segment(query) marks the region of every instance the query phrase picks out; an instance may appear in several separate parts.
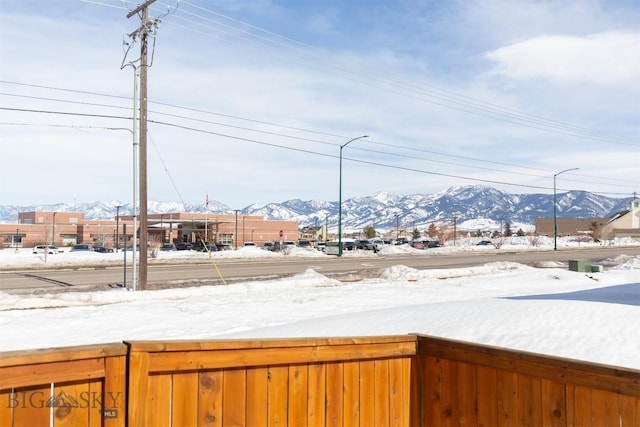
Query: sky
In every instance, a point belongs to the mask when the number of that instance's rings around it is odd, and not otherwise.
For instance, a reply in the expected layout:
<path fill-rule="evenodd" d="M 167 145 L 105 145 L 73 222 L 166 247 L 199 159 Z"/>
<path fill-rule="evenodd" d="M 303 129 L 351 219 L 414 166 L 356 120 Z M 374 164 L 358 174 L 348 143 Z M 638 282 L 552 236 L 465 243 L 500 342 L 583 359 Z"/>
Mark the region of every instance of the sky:
<path fill-rule="evenodd" d="M 326 255 L 313 249 L 297 249 L 288 255 L 276 254 L 253 247 L 215 253 L 214 257 L 250 258 L 308 256 L 310 269 L 295 276 L 279 279 L 232 283 L 227 285 L 191 287 L 132 292 L 120 288 L 90 292 L 44 292 L 21 294 L 0 292 L 0 352 L 4 351 L 118 342 L 125 340 L 171 340 L 398 335 L 417 333 L 617 366 L 640 369 L 640 342 L 637 335 L 640 325 L 640 257 L 622 255 L 606 260 L 604 272 L 589 274 L 571 271 L 563 263 L 542 263 L 536 268 L 509 262 L 497 262 L 471 267 L 452 269 L 415 270 L 402 265 L 403 256 L 440 256 L 458 251 L 498 251 L 488 246 L 455 246 L 421 251 L 404 246 L 386 246 L 378 256 L 364 250 L 344 256 L 362 257 L 363 265 L 374 256 L 397 257 L 397 265 L 378 271 L 378 276 L 342 282 L 313 269 L 313 257 Z M 48 262 L 82 265 L 100 260 L 111 262 L 122 253 L 110 254 L 66 252 L 49 256 Z M 42 257 L 25 250 L 19 252 L 0 250 L 0 265 L 18 266 L 22 269 L 42 265 Z M 184 263 L 206 254 L 181 252 L 161 252 L 159 262 L 166 262 L 177 257 Z M 515 240 L 500 250 L 529 250 Z"/>
<path fill-rule="evenodd" d="M 439 192 L 452 186 L 486 184 L 511 193 L 553 193 L 553 189 L 590 191 L 614 197 L 631 197 L 640 187 L 640 4 L 635 1 L 566 0 L 368 1 L 201 0 L 179 1 L 157 0 L 150 7 L 152 35 L 149 39 L 147 165 L 147 199 L 203 204 L 207 196 L 236 210 L 255 203 L 281 202 L 292 199 L 337 201 L 341 187 L 343 200 L 384 191 L 402 195 Z M 118 0 L 83 0 L 37 1 L 3 0 L 0 9 L 0 205 L 24 205 L 102 201 L 129 202 L 140 194 L 134 179 L 134 66 L 139 65 L 140 37 L 131 37 L 142 23 L 139 15 L 126 16 L 138 3 Z"/>

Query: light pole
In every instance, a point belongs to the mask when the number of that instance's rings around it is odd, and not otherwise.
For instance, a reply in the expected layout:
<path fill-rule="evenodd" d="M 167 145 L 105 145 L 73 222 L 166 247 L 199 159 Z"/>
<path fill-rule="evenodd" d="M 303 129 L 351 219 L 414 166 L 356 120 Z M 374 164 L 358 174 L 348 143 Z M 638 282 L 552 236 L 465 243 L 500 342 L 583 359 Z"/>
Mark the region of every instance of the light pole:
<path fill-rule="evenodd" d="M 399 237 L 399 214 L 395 214 L 396 222 L 396 239 L 395 237 L 396 242 L 396 244 Z"/>
<path fill-rule="evenodd" d="M 556 177 L 561 174 L 570 171 L 578 170 L 580 168 L 571 168 L 559 172 L 553 175 L 554 181 L 553 179 L 554 186 L 554 196 L 553 200 L 554 208 L 554 221 L 553 225 L 554 239 L 554 251 L 557 251 L 557 203 L 556 198 L 557 200 L 556 189 Z"/>
<path fill-rule="evenodd" d="M 338 257 L 342 256 L 343 251 L 342 244 L 342 154 L 343 148 L 347 146 L 350 143 L 356 140 L 368 137 L 368 135 L 364 135 L 352 139 L 340 146 L 339 167 L 339 205 L 338 228 Z"/>
<path fill-rule="evenodd" d="M 116 205 L 116 238 L 115 247 L 116 245 L 115 251 L 118 252 L 119 246 L 119 211 L 120 207 L 123 207 L 120 205 Z"/>

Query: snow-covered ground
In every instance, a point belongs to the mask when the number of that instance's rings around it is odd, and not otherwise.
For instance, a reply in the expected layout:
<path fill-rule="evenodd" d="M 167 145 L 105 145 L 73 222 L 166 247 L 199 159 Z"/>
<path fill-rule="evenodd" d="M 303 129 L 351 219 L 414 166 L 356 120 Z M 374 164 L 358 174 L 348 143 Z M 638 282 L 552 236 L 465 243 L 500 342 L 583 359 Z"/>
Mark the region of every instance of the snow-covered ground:
<path fill-rule="evenodd" d="M 0 293 L 0 351 L 152 339 L 162 340 L 270 337 L 310 337 L 376 335 L 419 333 L 602 363 L 640 369 L 640 257 L 623 255 L 606 261 L 608 266 L 603 273 L 570 272 L 566 265 L 551 264 L 535 268 L 508 262 L 497 262 L 475 267 L 418 271 L 402 265 L 402 256 L 398 256 L 398 264 L 382 271 L 378 277 L 354 282 L 341 282 L 310 270 L 292 278 L 221 285 L 137 292 L 115 289 L 97 292 L 71 292 L 23 295 Z M 69 252 L 46 256 L 32 254 L 27 250 L 0 249 L 0 269 L 9 267 L 32 268 L 65 264 L 113 263 L 121 259 L 122 254 L 75 253 Z M 501 250 L 460 240 L 454 246 L 424 251 L 405 247 L 388 247 L 381 252 L 386 256 L 401 254 L 412 256 L 460 251 L 548 250 L 553 243 L 547 239 L 538 240 L 532 248 L 530 238 L 505 240 Z M 314 250 L 296 249 L 287 255 L 270 253 L 254 248 L 215 253 L 213 258 L 238 257 L 328 256 Z M 207 258 L 206 254 L 183 252 L 162 252 L 150 262 L 168 262 Z M 592 245 L 587 243 L 561 240 L 558 247 Z M 360 251 L 355 253 L 345 252 L 345 256 L 373 257 L 371 252 Z M 615 241 L 615 245 L 640 244 L 636 241 Z"/>

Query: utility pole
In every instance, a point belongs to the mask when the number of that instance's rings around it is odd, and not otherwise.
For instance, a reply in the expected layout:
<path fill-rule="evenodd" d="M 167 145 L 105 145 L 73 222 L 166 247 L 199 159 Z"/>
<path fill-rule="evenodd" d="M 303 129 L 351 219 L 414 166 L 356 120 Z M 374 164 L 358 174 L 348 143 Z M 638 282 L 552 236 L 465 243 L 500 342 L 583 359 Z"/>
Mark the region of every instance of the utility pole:
<path fill-rule="evenodd" d="M 157 0 L 148 0 L 127 14 L 128 19 L 142 11 L 141 21 L 141 25 L 138 31 L 141 39 L 140 70 L 140 116 L 139 139 L 139 175 L 140 195 L 139 199 L 140 207 L 140 257 L 139 286 L 141 290 L 147 290 L 148 250 L 148 230 L 147 207 L 147 80 L 148 38 L 152 23 L 149 20 L 148 7 Z"/>

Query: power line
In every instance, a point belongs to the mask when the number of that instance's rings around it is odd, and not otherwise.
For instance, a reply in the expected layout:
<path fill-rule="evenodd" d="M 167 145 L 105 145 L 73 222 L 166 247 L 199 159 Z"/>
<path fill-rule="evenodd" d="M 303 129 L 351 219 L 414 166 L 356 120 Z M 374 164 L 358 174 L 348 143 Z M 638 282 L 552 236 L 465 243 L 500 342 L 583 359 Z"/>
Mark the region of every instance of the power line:
<path fill-rule="evenodd" d="M 551 119 L 525 113 L 514 109 L 503 107 L 491 102 L 484 101 L 433 86 L 414 82 L 407 84 L 408 80 L 401 81 L 353 72 L 329 65 L 318 49 L 245 22 L 231 18 L 219 13 L 185 1 L 184 4 L 229 20 L 235 23 L 258 30 L 268 36 L 257 35 L 231 25 L 223 24 L 226 28 L 232 28 L 240 34 L 239 38 L 254 42 L 251 36 L 271 43 L 279 48 L 283 47 L 299 53 L 309 53 L 313 56 L 315 70 L 320 66 L 330 69 L 331 73 L 361 84 L 389 91 L 400 95 L 435 104 L 444 107 L 497 120 L 554 133 L 625 145 L 635 145 L 639 143 L 637 139 L 622 135 L 585 128 Z M 196 14 L 188 12 L 183 8 L 179 13 L 192 15 L 203 21 L 220 23 Z M 181 27 L 188 31 L 193 31 L 192 27 Z M 426 99 L 421 96 L 427 96 L 434 99 Z M 197 23 L 190 19 L 189 23 Z M 273 36 L 278 39 L 268 39 Z M 321 57 L 323 61 L 316 61 Z"/>
<path fill-rule="evenodd" d="M 296 147 L 291 147 L 280 144 L 271 143 L 263 141 L 201 129 L 189 126 L 149 119 L 148 122 L 201 133 L 219 136 L 225 138 L 249 142 L 261 145 L 325 157 L 338 158 L 334 155 Z M 499 184 L 532 189 L 548 189 L 547 187 L 513 183 L 504 181 L 476 178 L 465 176 L 442 173 L 372 161 L 350 158 L 343 158 L 354 162 L 401 170 L 416 172 L 433 175 L 494 184 Z M 133 118 L 125 116 L 103 115 L 83 113 L 59 112 L 43 110 L 35 110 L 0 107 L 3 110 L 30 112 L 36 113 L 57 114 L 70 116 L 93 117 L 128 120 Z M 454 165 L 477 169 L 481 169 L 501 173 L 524 175 L 543 177 L 543 176 L 485 168 L 480 168 L 476 166 L 455 164 Z M 394 153 L 382 152 L 378 152 L 383 154 L 409 158 L 413 160 L 426 160 L 421 158 L 412 157 Z M 571 181 L 585 183 L 585 181 L 568 178 L 565 181 Z M 608 192 L 600 194 L 626 194 L 628 193 Z M 377 151 L 371 150 L 364 150 L 357 147 L 352 147 L 361 151 Z M 335 146 L 336 144 L 328 143 L 323 143 Z M 452 164 L 454 163 L 439 162 L 445 164 Z M 96 127 L 106 129 L 106 127 Z"/>
<path fill-rule="evenodd" d="M 192 116 L 184 116 L 152 110 L 151 112 L 161 115 L 236 129 L 303 141 L 333 146 L 337 146 L 337 144 L 324 141 L 262 130 L 254 129 L 196 118 Z M 453 155 L 436 151 L 366 140 L 364 144 L 371 144 L 411 151 L 437 155 L 504 166 L 514 167 L 550 174 L 554 172 L 552 171 L 520 165 L 481 159 L 465 156 Z M 266 125 L 345 139 L 345 136 L 299 128 L 262 121 L 255 120 L 197 109 L 165 103 L 155 103 L 150 101 L 150 103 L 188 111 L 217 116 Z M 412 159 L 471 168 L 519 175 L 540 176 L 538 175 L 512 171 L 505 171 L 494 169 L 437 160 L 363 148 L 364 147 L 352 147 L 356 150 Z M 38 97 L 14 94 L 0 93 L 2 95 L 75 104 L 97 106 L 129 110 L 131 107 L 125 107 L 77 101 L 61 100 L 53 98 Z M 95 96 L 115 97 L 129 101 L 128 98 L 91 92 L 72 90 L 12 82 L 0 81 L 2 83 L 14 84 L 33 87 L 87 94 Z M 636 183 L 632 181 L 627 181 L 619 178 L 615 179 L 576 174 L 578 176 L 618 182 Z M 594 183 L 587 181 L 576 181 L 586 183 Z"/>

